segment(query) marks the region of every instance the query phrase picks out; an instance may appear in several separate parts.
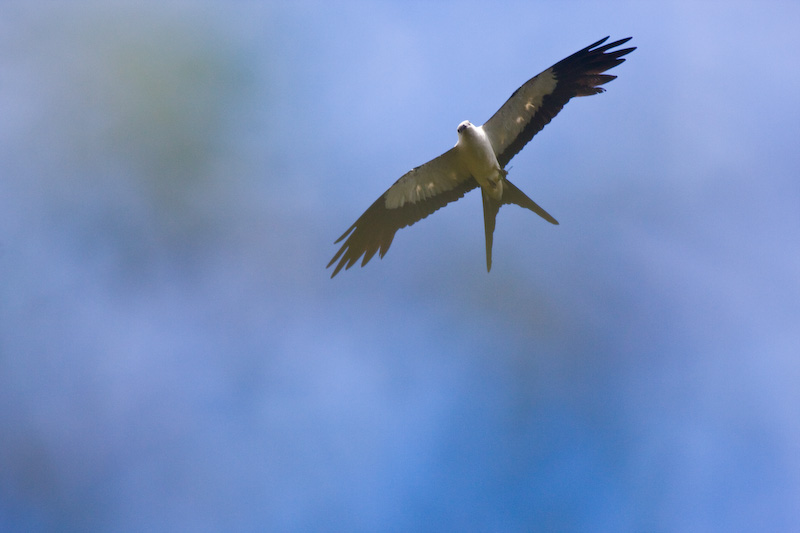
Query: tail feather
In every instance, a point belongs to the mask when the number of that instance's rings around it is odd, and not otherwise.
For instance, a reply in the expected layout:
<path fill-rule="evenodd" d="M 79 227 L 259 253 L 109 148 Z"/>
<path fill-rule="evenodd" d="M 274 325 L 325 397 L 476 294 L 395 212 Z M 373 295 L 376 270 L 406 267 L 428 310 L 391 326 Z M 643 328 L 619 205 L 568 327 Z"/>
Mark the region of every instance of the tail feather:
<path fill-rule="evenodd" d="M 505 179 L 503 185 L 502 201 L 497 201 L 487 194 L 485 190 L 481 189 L 483 203 L 486 249 L 486 256 L 487 272 L 491 271 L 492 259 L 493 234 L 496 224 L 496 217 L 501 206 L 507 204 L 514 204 L 532 211 L 540 216 L 547 221 L 558 226 L 558 221 L 548 213 L 509 181 Z"/>
<path fill-rule="evenodd" d="M 555 218 L 553 217 L 515 186 L 507 179 L 506 179 L 504 183 L 502 200 L 502 204 L 515 204 L 528 209 L 534 212 L 552 224 L 557 225 L 559 224 Z"/>
<path fill-rule="evenodd" d="M 487 272 L 491 271 L 492 257 L 493 234 L 496 224 L 496 216 L 503 202 L 494 199 L 489 196 L 483 188 L 481 188 L 483 203 L 486 249 L 486 256 Z"/>

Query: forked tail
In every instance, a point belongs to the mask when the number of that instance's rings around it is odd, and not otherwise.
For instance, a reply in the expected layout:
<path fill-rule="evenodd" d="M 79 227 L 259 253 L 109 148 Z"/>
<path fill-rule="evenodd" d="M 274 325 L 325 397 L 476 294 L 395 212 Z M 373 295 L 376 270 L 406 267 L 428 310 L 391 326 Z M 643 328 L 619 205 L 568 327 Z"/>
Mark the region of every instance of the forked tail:
<path fill-rule="evenodd" d="M 492 198 L 481 188 L 483 204 L 485 231 L 487 272 L 491 271 L 492 257 L 493 234 L 495 227 L 497 214 L 501 206 L 505 204 L 514 204 L 532 211 L 551 223 L 557 225 L 558 223 L 554 218 L 509 181 L 505 179 L 503 185 L 503 193 L 502 200 L 498 201 Z"/>

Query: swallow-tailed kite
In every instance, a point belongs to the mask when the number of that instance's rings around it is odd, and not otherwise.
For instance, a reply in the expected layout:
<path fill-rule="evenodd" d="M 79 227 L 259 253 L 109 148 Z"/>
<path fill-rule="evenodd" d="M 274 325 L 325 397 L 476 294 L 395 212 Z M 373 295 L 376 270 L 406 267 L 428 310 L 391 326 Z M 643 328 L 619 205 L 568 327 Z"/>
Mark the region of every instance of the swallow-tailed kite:
<path fill-rule="evenodd" d="M 348 238 L 329 263 L 328 267 L 339 261 L 330 277 L 335 276 L 343 267 L 348 269 L 363 256 L 362 267 L 379 251 L 381 258 L 385 255 L 397 231 L 422 219 L 480 185 L 483 201 L 487 270 L 491 269 L 492 242 L 496 216 L 502 204 L 515 204 L 531 210 L 552 224 L 559 224 L 556 220 L 509 181 L 504 167 L 561 109 L 573 97 L 597 94 L 605 91 L 600 86 L 617 77 L 603 73 L 625 61 L 622 57 L 636 48 L 614 49 L 629 41 L 631 37 L 605 44 L 607 37 L 562 60 L 523 84 L 484 125 L 478 127 L 465 120 L 457 126 L 458 140 L 455 146 L 440 156 L 406 173 L 372 204 L 336 242 Z"/>

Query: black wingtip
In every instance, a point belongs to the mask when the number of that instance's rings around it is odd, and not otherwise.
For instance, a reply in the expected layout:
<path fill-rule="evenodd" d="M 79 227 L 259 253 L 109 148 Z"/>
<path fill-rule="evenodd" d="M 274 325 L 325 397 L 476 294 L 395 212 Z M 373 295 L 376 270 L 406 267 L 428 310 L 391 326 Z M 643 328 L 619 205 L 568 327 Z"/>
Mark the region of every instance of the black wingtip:
<path fill-rule="evenodd" d="M 632 39 L 632 36 L 630 36 L 616 41 L 609 46 L 614 47 L 624 44 Z"/>
<path fill-rule="evenodd" d="M 606 44 L 603 44 L 610 38 L 608 36 L 588 46 L 580 52 L 603 53 L 607 51 L 620 46 L 626 43 L 632 39 L 632 36 L 628 37 Z M 637 47 L 631 47 L 626 49 L 616 50 L 611 53 L 615 57 L 620 57 L 634 51 Z"/>

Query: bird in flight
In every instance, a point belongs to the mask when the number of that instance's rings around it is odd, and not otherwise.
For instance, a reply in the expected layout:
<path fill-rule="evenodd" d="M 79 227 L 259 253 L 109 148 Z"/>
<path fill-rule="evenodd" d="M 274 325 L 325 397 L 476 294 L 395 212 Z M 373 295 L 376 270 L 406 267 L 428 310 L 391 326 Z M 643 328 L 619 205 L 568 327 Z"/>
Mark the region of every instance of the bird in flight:
<path fill-rule="evenodd" d="M 483 126 L 476 126 L 468 121 L 461 122 L 457 127 L 458 140 L 455 146 L 440 156 L 411 170 L 396 181 L 382 196 L 377 199 L 335 243 L 347 239 L 326 267 L 338 262 L 331 276 L 335 276 L 343 268 L 348 269 L 363 256 L 362 267 L 379 251 L 381 259 L 388 250 L 397 231 L 422 219 L 476 187 L 480 186 L 483 202 L 487 271 L 491 271 L 493 235 L 497 213 L 502 205 L 513 204 L 529 209 L 552 224 L 559 224 L 555 219 L 508 180 L 505 166 L 562 108 L 573 97 L 597 94 L 605 91 L 601 86 L 617 77 L 603 73 L 625 61 L 623 57 L 636 48 L 617 48 L 629 41 L 630 37 L 606 44 L 606 37 L 560 61 L 520 86 L 494 115 Z"/>

